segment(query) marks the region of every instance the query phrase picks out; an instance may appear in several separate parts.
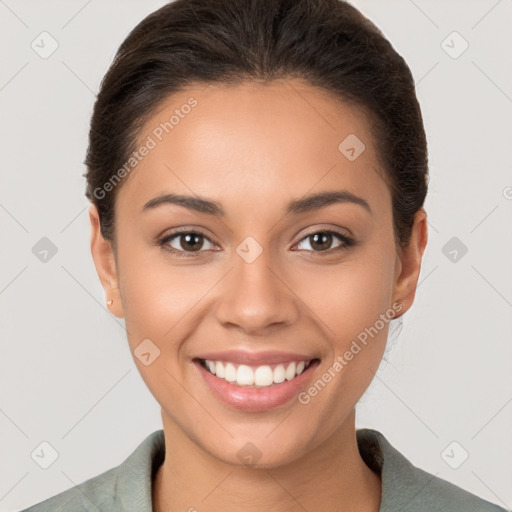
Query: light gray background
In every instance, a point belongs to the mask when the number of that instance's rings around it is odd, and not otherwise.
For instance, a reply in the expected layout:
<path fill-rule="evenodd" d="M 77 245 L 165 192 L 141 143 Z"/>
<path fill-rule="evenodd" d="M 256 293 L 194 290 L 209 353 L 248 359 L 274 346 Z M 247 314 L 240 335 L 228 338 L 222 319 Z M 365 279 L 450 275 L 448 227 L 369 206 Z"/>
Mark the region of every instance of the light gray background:
<path fill-rule="evenodd" d="M 2 335 L 0 423 L 1 437 L 0 511 L 15 511 L 53 495 L 121 463 L 148 434 L 161 427 L 159 408 L 140 377 L 128 349 L 123 324 L 106 310 L 103 292 L 90 254 L 83 160 L 94 96 L 119 44 L 142 18 L 166 2 L 162 1 L 57 1 L 0 0 L 2 64 L 0 68 L 1 156 L 0 222 L 2 230 L 0 292 Z M 389 363 L 384 363 L 359 408 L 358 426 L 377 428 L 416 465 L 506 508 L 512 507 L 512 324 L 512 181 L 510 149 L 512 133 L 511 1 L 361 0 L 353 3 L 378 25 L 409 64 L 415 78 L 429 142 L 431 182 L 426 206 L 429 217 L 429 242 L 424 259 L 415 305 L 405 316 L 402 331 L 393 340 Z M 48 469 L 42 469 L 30 456 L 43 440 L 49 442 L 60 456 Z M 46 30 L 60 45 L 48 59 L 41 58 L 30 46 Z M 43 236 L 54 242 L 59 251 L 44 264 L 31 250 Z M 443 253 L 443 247 L 456 236 L 469 250 L 454 262 Z M 459 443 L 447 453 L 453 466 L 467 450 L 469 457 L 457 470 L 451 468 L 441 454 L 452 441 Z M 449 55 L 463 48 L 452 32 L 457 31 L 470 45 L 457 59 Z"/>

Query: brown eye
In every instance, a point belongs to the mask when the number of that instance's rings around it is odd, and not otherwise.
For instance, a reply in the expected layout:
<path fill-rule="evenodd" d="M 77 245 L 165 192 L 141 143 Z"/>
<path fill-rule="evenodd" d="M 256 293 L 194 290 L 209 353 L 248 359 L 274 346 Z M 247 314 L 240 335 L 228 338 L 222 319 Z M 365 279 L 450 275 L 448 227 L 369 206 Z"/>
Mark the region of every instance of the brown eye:
<path fill-rule="evenodd" d="M 204 236 L 194 233 L 187 233 L 185 234 L 179 234 L 177 237 L 180 242 L 181 249 L 186 250 L 198 251 L 202 247 Z"/>
<path fill-rule="evenodd" d="M 298 245 L 298 248 L 304 250 L 311 250 L 314 252 L 325 252 L 334 249 L 341 249 L 353 245 L 352 240 L 343 234 L 333 231 L 327 230 L 323 230 L 308 235 L 301 240 Z M 304 241 L 308 242 L 309 247 L 300 247 L 300 245 L 304 243 Z M 337 239 L 339 243 L 333 247 L 332 245 Z"/>
<path fill-rule="evenodd" d="M 205 242 L 208 242 L 212 246 L 205 249 L 207 250 L 214 247 L 214 245 L 206 236 L 201 233 L 193 231 L 183 231 L 175 233 L 169 235 L 160 240 L 159 244 L 171 252 L 179 256 L 193 256 L 193 253 L 203 252 Z"/>

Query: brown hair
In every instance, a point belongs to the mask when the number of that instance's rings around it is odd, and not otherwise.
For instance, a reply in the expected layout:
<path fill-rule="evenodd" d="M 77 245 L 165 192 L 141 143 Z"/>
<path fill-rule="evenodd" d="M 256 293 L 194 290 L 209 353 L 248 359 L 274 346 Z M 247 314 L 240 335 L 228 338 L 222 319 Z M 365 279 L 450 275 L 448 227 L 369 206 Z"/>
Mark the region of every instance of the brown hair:
<path fill-rule="evenodd" d="M 350 4 L 340 0 L 176 0 L 151 13 L 134 28 L 120 46 L 112 64 L 102 81 L 92 116 L 85 162 L 87 183 L 86 196 L 98 208 L 102 235 L 115 246 L 114 219 L 115 197 L 123 183 L 108 188 L 104 186 L 135 150 L 140 129 L 170 95 L 195 83 L 217 83 L 234 84 L 249 80 L 266 81 L 282 78 L 297 78 L 331 93 L 340 100 L 358 106 L 370 122 L 377 149 L 392 196 L 395 241 L 403 247 L 409 242 L 415 213 L 422 207 L 427 192 L 428 180 L 427 143 L 420 109 L 410 68 L 377 27 Z"/>

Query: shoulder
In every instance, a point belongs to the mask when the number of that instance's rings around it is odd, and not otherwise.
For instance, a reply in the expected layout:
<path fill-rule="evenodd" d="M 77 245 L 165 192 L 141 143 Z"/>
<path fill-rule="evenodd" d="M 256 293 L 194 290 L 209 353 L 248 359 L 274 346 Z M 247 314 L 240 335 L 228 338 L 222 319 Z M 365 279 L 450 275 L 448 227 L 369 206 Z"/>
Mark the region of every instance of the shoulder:
<path fill-rule="evenodd" d="M 105 511 L 124 511 L 151 512 L 151 486 L 153 473 L 163 460 L 165 449 L 163 431 L 159 430 L 149 435 L 121 464 L 56 495 L 26 509 L 21 512 L 76 512 L 101 510 Z"/>
<path fill-rule="evenodd" d="M 359 429 L 357 433 L 358 446 L 362 457 L 370 468 L 381 475 L 382 485 L 381 512 L 405 511 L 411 512 L 506 512 L 506 510 L 481 498 L 443 479 L 417 468 L 396 449 L 389 442 L 380 432 L 370 429 Z"/>
<path fill-rule="evenodd" d="M 85 481 L 78 485 L 45 500 L 26 509 L 21 512 L 71 512 L 89 510 L 93 510 L 96 506 L 100 510 L 111 510 L 112 502 L 117 493 L 117 487 L 119 468 L 118 466 Z"/>

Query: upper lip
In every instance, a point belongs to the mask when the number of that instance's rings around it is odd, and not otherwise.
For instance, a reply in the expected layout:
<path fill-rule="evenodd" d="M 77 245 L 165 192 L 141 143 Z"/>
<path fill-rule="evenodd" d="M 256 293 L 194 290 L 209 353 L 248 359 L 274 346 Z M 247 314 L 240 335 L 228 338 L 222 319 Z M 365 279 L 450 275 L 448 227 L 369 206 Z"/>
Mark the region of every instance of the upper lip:
<path fill-rule="evenodd" d="M 271 351 L 253 352 L 238 350 L 231 350 L 227 351 L 203 353 L 195 358 L 200 359 L 214 361 L 219 361 L 250 365 L 277 364 L 291 362 L 298 362 L 302 361 L 306 362 L 316 358 L 315 356 L 288 352 Z"/>

